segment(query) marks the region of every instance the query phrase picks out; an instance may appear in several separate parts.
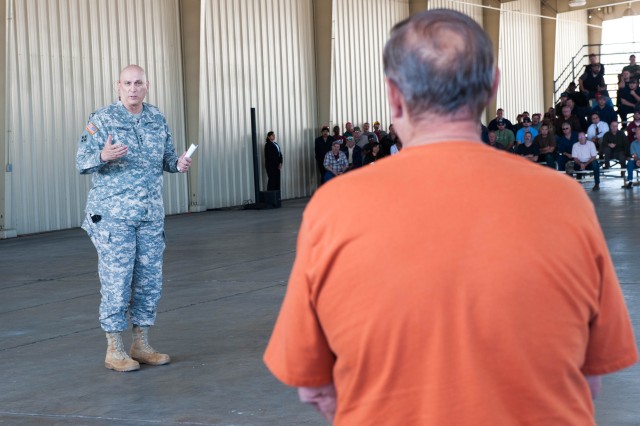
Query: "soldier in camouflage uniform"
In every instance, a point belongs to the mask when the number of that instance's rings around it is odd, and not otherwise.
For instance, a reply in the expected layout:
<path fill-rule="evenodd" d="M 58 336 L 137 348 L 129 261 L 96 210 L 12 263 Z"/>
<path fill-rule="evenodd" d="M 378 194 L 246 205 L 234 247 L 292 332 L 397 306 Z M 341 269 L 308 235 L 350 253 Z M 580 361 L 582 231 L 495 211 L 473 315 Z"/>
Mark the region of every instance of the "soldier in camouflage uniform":
<path fill-rule="evenodd" d="M 92 174 L 92 187 L 88 196 L 85 219 L 82 228 L 87 232 L 98 252 L 101 287 L 101 298 L 99 317 L 102 329 L 107 333 L 108 346 L 105 364 L 107 368 L 119 371 L 139 370 L 139 362 L 154 365 L 170 363 L 170 356 L 156 352 L 148 343 L 147 336 L 148 327 L 154 324 L 157 305 L 161 295 L 164 240 L 163 171 L 186 173 L 192 161 L 183 153 L 179 158 L 175 150 L 165 117 L 156 107 L 143 102 L 148 90 L 148 83 L 144 70 L 135 64 L 122 69 L 118 83 L 119 101 L 98 110 L 92 114 L 80 139 L 76 159 L 76 165 L 81 174 Z M 127 313 L 132 321 L 134 342 L 128 356 L 123 347 L 121 333 L 128 326 Z"/>

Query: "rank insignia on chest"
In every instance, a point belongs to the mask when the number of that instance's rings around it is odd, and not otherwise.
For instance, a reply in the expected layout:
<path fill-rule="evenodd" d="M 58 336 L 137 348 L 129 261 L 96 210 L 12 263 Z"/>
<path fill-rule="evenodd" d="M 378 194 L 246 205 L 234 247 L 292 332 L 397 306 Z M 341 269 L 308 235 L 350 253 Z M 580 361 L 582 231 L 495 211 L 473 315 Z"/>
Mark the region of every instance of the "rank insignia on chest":
<path fill-rule="evenodd" d="M 86 129 L 92 136 L 96 133 L 98 132 L 98 128 L 91 122 L 89 122 L 86 127 Z"/>

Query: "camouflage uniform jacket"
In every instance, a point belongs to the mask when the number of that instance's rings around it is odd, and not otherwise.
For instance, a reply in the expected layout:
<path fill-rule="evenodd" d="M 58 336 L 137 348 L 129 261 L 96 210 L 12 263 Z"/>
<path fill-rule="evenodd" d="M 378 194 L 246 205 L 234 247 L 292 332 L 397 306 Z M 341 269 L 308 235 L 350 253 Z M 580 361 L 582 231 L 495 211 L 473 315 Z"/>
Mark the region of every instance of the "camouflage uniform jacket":
<path fill-rule="evenodd" d="M 91 115 L 85 130 L 80 138 L 76 158 L 76 166 L 81 174 L 92 174 L 92 188 L 89 193 L 85 212 L 113 218 L 135 220 L 156 220 L 164 218 L 163 193 L 163 171 L 177 173 L 177 157 L 165 116 L 156 107 L 145 103 L 139 118 L 134 117 L 119 101 L 100 109 Z M 110 133 L 113 137 L 112 142 L 127 145 L 128 151 L 124 157 L 108 162 L 101 161 L 100 154 Z"/>

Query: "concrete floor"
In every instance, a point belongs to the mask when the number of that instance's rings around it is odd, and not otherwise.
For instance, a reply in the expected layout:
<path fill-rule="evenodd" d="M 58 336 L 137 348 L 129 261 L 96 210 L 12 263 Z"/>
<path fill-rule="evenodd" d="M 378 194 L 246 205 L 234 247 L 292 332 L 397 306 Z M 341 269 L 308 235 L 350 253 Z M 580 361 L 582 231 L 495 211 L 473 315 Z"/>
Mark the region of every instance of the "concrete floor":
<path fill-rule="evenodd" d="M 75 229 L 0 241 L 0 424 L 5 425 L 284 425 L 326 425 L 318 414 L 297 402 L 295 391 L 276 382 L 260 361 L 285 290 L 286 281 L 294 258 L 297 229 L 306 200 L 284 201 L 282 209 L 258 211 L 216 211 L 168 217 L 166 223 L 165 289 L 156 326 L 151 331 L 153 346 L 172 355 L 173 362 L 167 366 L 147 367 L 132 373 L 116 373 L 103 368 L 106 341 L 96 319 L 99 300 L 96 253 L 84 231 Z M 640 246 L 640 188 L 622 191 L 620 179 L 604 179 L 599 193 L 590 193 L 601 220 L 637 333 L 640 328 L 640 263 L 637 259 Z M 640 425 L 640 366 L 605 377 L 603 392 L 596 405 L 598 425 Z M 584 182 L 585 190 L 590 190 L 592 182 Z"/>

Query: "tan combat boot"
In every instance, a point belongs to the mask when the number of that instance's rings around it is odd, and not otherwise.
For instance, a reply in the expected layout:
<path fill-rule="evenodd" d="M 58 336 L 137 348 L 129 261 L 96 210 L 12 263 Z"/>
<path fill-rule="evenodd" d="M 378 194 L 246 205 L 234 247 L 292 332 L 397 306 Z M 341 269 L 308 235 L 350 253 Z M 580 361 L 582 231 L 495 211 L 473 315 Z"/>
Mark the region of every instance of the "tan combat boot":
<path fill-rule="evenodd" d="M 171 362 L 169 355 L 160 353 L 154 350 L 148 343 L 148 327 L 133 325 L 133 343 L 130 350 L 131 357 L 141 363 L 152 365 L 163 365 Z"/>
<path fill-rule="evenodd" d="M 130 358 L 124 350 L 121 333 L 105 333 L 108 341 L 108 346 L 105 361 L 105 368 L 123 372 L 137 370 L 141 367 L 138 362 Z"/>

